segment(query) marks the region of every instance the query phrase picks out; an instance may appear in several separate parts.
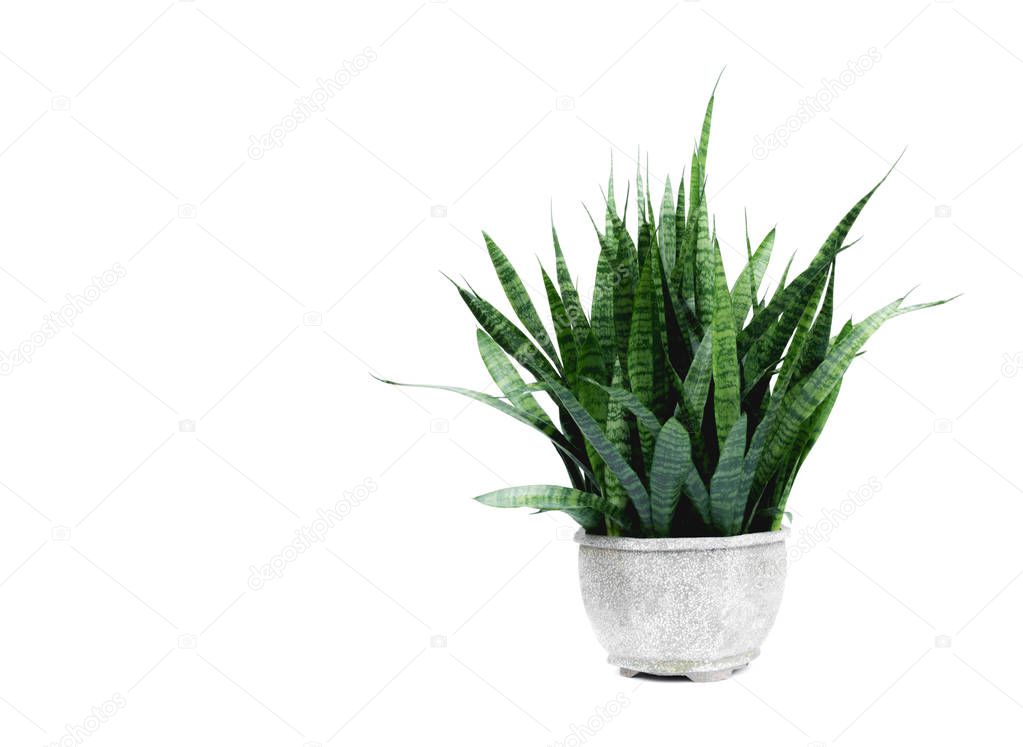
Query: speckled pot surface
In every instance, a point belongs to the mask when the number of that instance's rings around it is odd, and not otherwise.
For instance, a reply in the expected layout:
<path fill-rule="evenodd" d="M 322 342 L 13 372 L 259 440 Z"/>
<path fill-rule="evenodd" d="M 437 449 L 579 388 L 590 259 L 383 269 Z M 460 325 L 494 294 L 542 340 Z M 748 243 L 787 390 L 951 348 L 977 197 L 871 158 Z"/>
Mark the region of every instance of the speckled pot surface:
<path fill-rule="evenodd" d="M 786 538 L 789 531 L 784 530 L 727 537 L 677 538 L 635 538 L 588 535 L 581 529 L 574 538 L 579 544 L 579 570 L 583 603 L 598 639 L 609 654 L 608 661 L 628 676 L 641 672 L 659 675 L 685 675 L 695 681 L 723 680 L 757 656 L 780 608 L 786 570 Z"/>

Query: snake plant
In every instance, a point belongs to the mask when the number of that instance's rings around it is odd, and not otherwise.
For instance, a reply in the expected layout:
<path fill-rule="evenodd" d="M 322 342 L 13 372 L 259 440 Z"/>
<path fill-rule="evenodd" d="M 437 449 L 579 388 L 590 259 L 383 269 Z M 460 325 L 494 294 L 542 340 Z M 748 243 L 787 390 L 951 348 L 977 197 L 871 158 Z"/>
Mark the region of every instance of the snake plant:
<path fill-rule="evenodd" d="M 594 223 L 599 246 L 592 302 L 587 316 L 552 225 L 555 279 L 541 266 L 540 270 L 554 333 L 553 339 L 514 267 L 488 234 L 483 235 L 489 256 L 519 325 L 470 288 L 453 283 L 479 325 L 476 333 L 480 356 L 503 397 L 456 387 L 438 387 L 486 404 L 545 434 L 563 461 L 571 486 L 531 485 L 497 490 L 475 498 L 485 505 L 565 511 L 590 533 L 646 537 L 730 535 L 779 529 L 794 478 L 820 434 L 838 396 L 844 373 L 870 336 L 892 317 L 947 301 L 909 305 L 900 297 L 858 322 L 849 321 L 832 335 L 836 264 L 854 222 L 884 179 L 867 192 L 841 219 L 806 268 L 787 283 L 789 266 L 769 299 L 760 290 L 776 239 L 773 228 L 753 250 L 746 230 L 746 265 L 729 286 L 714 225 L 709 219 L 706 192 L 707 156 L 714 97 L 712 92 L 691 162 L 687 203 L 683 178 L 675 196 L 669 179 L 658 210 L 638 171 L 635 203 L 638 227 L 634 238 L 625 225 L 628 194 L 621 215 L 615 201 L 612 166 L 603 231 Z M 549 395 L 557 412 L 557 421 L 537 401 L 537 395 Z"/>

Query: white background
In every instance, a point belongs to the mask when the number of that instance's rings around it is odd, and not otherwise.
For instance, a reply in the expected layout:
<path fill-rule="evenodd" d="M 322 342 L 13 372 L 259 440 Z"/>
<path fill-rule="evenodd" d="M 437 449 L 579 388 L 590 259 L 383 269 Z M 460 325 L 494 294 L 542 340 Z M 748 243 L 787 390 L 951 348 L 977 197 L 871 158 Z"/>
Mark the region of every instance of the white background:
<path fill-rule="evenodd" d="M 664 744 L 848 745 L 1001 743 L 1023 725 L 1019 632 L 1023 600 L 1018 422 L 1023 396 L 1019 236 L 1023 55 L 1018 9 L 993 2 L 744 3 L 711 1 L 617 3 L 160 2 L 4 4 L 0 17 L 0 350 L 31 350 L 0 382 L 0 743 L 120 745 Z M 712 82 L 724 65 L 711 143 L 709 192 L 732 277 L 739 267 L 744 207 L 756 239 L 779 224 L 769 285 L 793 250 L 801 267 L 846 210 L 908 145 L 910 149 L 853 232 L 865 239 L 839 259 L 838 314 L 858 318 L 917 284 L 919 301 L 964 292 L 954 304 L 891 322 L 852 368 L 828 427 L 791 494 L 795 536 L 808 548 L 791 567 L 783 610 L 759 660 L 731 681 L 710 685 L 622 678 L 605 661 L 581 609 L 566 519 L 482 508 L 469 497 L 508 484 L 563 481 L 554 451 L 529 429 L 451 395 L 387 388 L 368 375 L 486 388 L 469 314 L 438 271 L 465 275 L 484 296 L 501 299 L 478 234 L 486 227 L 537 289 L 536 254 L 551 268 L 548 219 L 552 205 L 569 261 L 587 296 L 598 249 L 579 200 L 597 211 L 612 152 L 623 192 L 642 144 L 657 188 L 686 164 Z M 249 145 L 360 53 L 375 59 L 258 160 Z M 258 590 L 249 577 L 339 500 L 347 516 Z M 48 340 L 32 334 L 111 267 L 119 277 Z M 781 127 L 788 144 L 756 159 L 754 143 Z M 808 96 L 829 106 L 803 122 L 786 124 Z M 833 86 L 853 60 L 878 57 L 847 86 Z"/>

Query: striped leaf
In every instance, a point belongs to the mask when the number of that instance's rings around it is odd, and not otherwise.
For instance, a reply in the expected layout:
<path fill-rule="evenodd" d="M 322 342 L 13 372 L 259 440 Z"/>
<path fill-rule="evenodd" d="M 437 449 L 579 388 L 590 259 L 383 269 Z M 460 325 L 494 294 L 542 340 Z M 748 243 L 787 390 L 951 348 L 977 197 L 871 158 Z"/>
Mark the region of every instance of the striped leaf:
<path fill-rule="evenodd" d="M 777 405 L 771 406 L 757 427 L 751 440 L 744 466 L 744 482 L 750 490 L 750 500 L 747 510 L 747 532 L 750 523 L 756 518 L 762 501 L 770 504 L 774 503 L 775 499 L 769 495 L 765 502 L 762 493 L 766 483 L 759 483 L 754 488 L 754 480 L 768 435 L 772 432 L 778 413 Z M 839 345 L 853 330 L 853 324 L 851 320 L 846 322 L 838 334 L 831 342 L 831 346 Z M 836 389 L 842 383 L 840 379 Z M 822 420 L 820 427 L 824 425 Z"/>
<path fill-rule="evenodd" d="M 834 294 L 836 269 L 833 265 L 821 309 L 813 323 L 806 340 L 791 364 L 792 368 L 791 381 L 797 382 L 803 378 L 822 362 L 827 352 L 832 326 L 834 307 Z M 782 375 L 786 374 L 783 367 Z"/>
<path fill-rule="evenodd" d="M 754 489 L 765 484 L 778 468 L 795 443 L 802 425 L 825 399 L 839 382 L 858 351 L 883 323 L 897 314 L 903 299 L 899 299 L 878 310 L 861 322 L 853 326 L 849 334 L 833 347 L 819 366 L 797 386 L 787 393 L 777 408 L 777 420 L 764 448 L 754 481 Z"/>
<path fill-rule="evenodd" d="M 708 330 L 695 354 L 693 362 L 684 381 L 683 390 L 683 400 L 688 421 L 697 433 L 702 427 L 702 422 L 709 392 L 709 387 L 712 375 L 712 334 Z"/>
<path fill-rule="evenodd" d="M 482 232 L 490 258 L 499 280 L 512 308 L 526 330 L 541 347 L 561 373 L 563 373 L 556 349 L 540 318 L 530 297 L 516 271 L 503 252 L 486 232 Z"/>
<path fill-rule="evenodd" d="M 653 263 L 648 259 L 641 268 L 635 295 L 631 321 L 627 359 L 627 369 L 631 388 L 641 402 L 649 408 L 654 404 L 654 359 L 653 355 L 654 325 L 654 313 L 651 271 Z"/>
<path fill-rule="evenodd" d="M 690 164 L 690 187 L 689 191 L 690 197 L 689 210 L 687 220 L 687 225 L 693 223 L 695 219 L 699 205 L 704 196 L 704 175 L 699 156 L 698 148 L 694 148 L 692 152 Z"/>
<path fill-rule="evenodd" d="M 706 203 L 701 199 L 696 218 L 695 262 L 694 275 L 696 315 L 703 330 L 710 329 L 714 313 L 715 263 L 712 241 L 709 233 Z"/>
<path fill-rule="evenodd" d="M 524 381 L 499 345 L 482 329 L 477 329 L 477 342 L 481 357 L 493 381 L 512 404 L 540 423 L 546 424 L 549 429 L 549 435 L 553 435 L 557 430 L 550 418 L 528 390 Z"/>
<path fill-rule="evenodd" d="M 700 172 L 698 152 L 694 150 L 691 158 L 689 207 L 685 225 L 684 243 L 678 248 L 685 261 L 677 261 L 675 270 L 672 275 L 672 282 L 682 299 L 695 310 L 696 286 L 696 251 L 699 225 L 697 218 L 700 205 L 704 197 L 702 178 Z"/>
<path fill-rule="evenodd" d="M 784 515 L 784 508 L 795 477 L 811 449 L 819 437 L 837 399 L 841 386 L 841 379 L 804 424 L 797 440 L 798 450 L 794 449 L 791 455 L 793 463 L 784 482 L 784 487 L 777 496 L 773 497 L 771 509 L 776 512 L 770 527 L 772 531 L 780 528 L 782 519 Z"/>
<path fill-rule="evenodd" d="M 647 222 L 639 223 L 637 237 L 637 259 L 640 269 L 647 264 L 650 253 L 651 246 L 655 245 L 655 232 L 652 225 Z"/>
<path fill-rule="evenodd" d="M 663 293 L 663 279 L 664 273 L 660 252 L 655 244 L 650 256 L 650 293 L 652 297 L 652 330 L 649 344 L 653 368 L 653 396 L 650 408 L 663 420 L 669 416 L 674 405 L 670 398 L 670 389 L 665 360 L 665 352 L 669 344 L 668 330 L 665 325 L 665 309 Z"/>
<path fill-rule="evenodd" d="M 736 338 L 730 292 L 728 288 L 720 253 L 715 252 L 715 304 L 711 330 L 712 375 L 714 386 L 714 411 L 719 447 L 723 449 L 726 438 L 740 415 L 741 386 L 736 348 Z"/>
<path fill-rule="evenodd" d="M 716 89 L 724 70 L 722 70 L 715 84 L 707 104 L 704 118 L 702 126 L 698 151 L 698 155 L 701 172 L 705 178 L 713 109 L 715 99 Z"/>
<path fill-rule="evenodd" d="M 675 213 L 676 249 L 677 261 L 684 261 L 684 257 L 685 251 L 684 247 L 686 234 L 686 213 L 685 190 L 685 176 L 683 175 L 679 182 Z M 672 274 L 674 277 L 674 270 Z"/>
<path fill-rule="evenodd" d="M 645 191 L 643 177 L 640 162 L 640 152 L 638 147 L 636 162 L 637 166 L 636 175 L 636 181 L 637 189 L 636 193 L 637 215 L 637 221 L 640 226 L 644 225 L 647 221 L 647 217 L 646 206 L 644 198 Z"/>
<path fill-rule="evenodd" d="M 677 287 L 664 272 L 662 272 L 660 306 L 663 311 L 663 341 L 666 354 L 671 365 L 677 370 L 688 370 L 694 354 L 694 340 L 700 339 L 696 329 L 697 323 L 688 304 L 679 297 Z M 682 392 L 680 386 L 677 391 Z"/>
<path fill-rule="evenodd" d="M 652 183 L 649 174 L 649 154 L 647 154 L 646 163 L 646 171 L 645 192 L 640 192 L 637 196 L 645 194 L 647 215 L 647 221 L 652 231 L 656 220 L 656 214 L 653 207 L 650 190 Z"/>
<path fill-rule="evenodd" d="M 795 292 L 789 293 L 787 288 L 785 304 L 781 305 L 779 317 L 773 320 L 765 332 L 749 349 L 744 360 L 744 373 L 747 378 L 747 387 L 756 382 L 754 376 L 763 371 L 771 369 L 781 358 L 800 321 L 809 307 L 815 309 L 824 290 L 827 280 L 827 267 L 823 272 L 804 282 L 800 277 L 794 281 L 790 288 L 798 288 Z"/>
<path fill-rule="evenodd" d="M 581 460 L 573 451 L 571 445 L 563 434 L 555 429 L 551 432 L 548 423 L 539 420 L 520 410 L 501 399 L 485 393 L 459 387 L 440 385 L 410 384 L 373 377 L 382 383 L 401 387 L 430 389 L 455 393 L 473 400 L 487 405 L 509 416 L 518 421 L 531 426 L 548 437 L 559 451 L 566 456 L 591 480 L 596 480 L 589 464 Z"/>
<path fill-rule="evenodd" d="M 684 427 L 676 419 L 669 419 L 661 429 L 657 437 L 650 476 L 651 514 L 650 518 L 653 537 L 669 537 L 674 515 L 687 480 L 691 480 L 696 470 L 692 463 L 689 436 Z"/>
<path fill-rule="evenodd" d="M 550 377 L 546 377 L 544 382 L 549 388 L 552 394 L 565 409 L 584 435 L 588 443 L 619 482 L 640 515 L 648 511 L 649 495 L 641 480 L 632 467 L 602 431 L 596 422 L 570 391 Z"/>
<path fill-rule="evenodd" d="M 772 396 L 777 399 L 782 397 L 788 389 L 795 373 L 798 369 L 805 354 L 809 336 L 817 314 L 817 310 L 824 287 L 822 286 L 807 299 L 806 304 L 797 319 L 789 347 L 775 384 Z"/>
<path fill-rule="evenodd" d="M 637 250 L 632 240 L 621 221 L 615 219 L 615 234 L 618 238 L 618 253 L 615 268 L 615 282 L 613 295 L 616 347 L 619 361 L 624 368 L 628 366 L 628 349 L 632 314 L 639 273 Z M 628 380 L 627 371 L 624 379 Z"/>
<path fill-rule="evenodd" d="M 746 442 L 746 416 L 743 415 L 736 420 L 727 434 L 716 469 L 710 483 L 710 508 L 712 523 L 721 535 L 729 536 L 740 533 L 746 505 L 747 494 L 743 492 L 743 465 Z"/>
<path fill-rule="evenodd" d="M 669 275 L 674 267 L 676 260 L 676 206 L 673 198 L 670 178 L 665 181 L 665 189 L 661 207 L 660 223 L 658 227 L 658 241 L 661 252 L 662 262 L 665 272 Z"/>
<path fill-rule="evenodd" d="M 631 455 L 631 444 L 630 440 L 631 430 L 629 423 L 626 417 L 626 409 L 621 398 L 610 396 L 607 406 L 607 424 L 605 430 L 609 441 L 613 444 L 624 459 L 628 460 Z M 604 495 L 622 509 L 627 505 L 629 498 L 621 484 L 615 477 L 613 471 L 607 471 L 604 475 L 605 486 Z M 615 364 L 611 387 L 603 387 L 608 391 L 625 391 L 620 388 L 622 384 L 623 374 L 620 364 Z"/>
<path fill-rule="evenodd" d="M 477 496 L 473 499 L 487 506 L 503 508 L 528 507 L 549 510 L 559 510 L 585 508 L 594 510 L 620 524 L 624 519 L 622 511 L 600 495 L 558 486 L 546 485 L 527 485 L 498 490 Z"/>
<path fill-rule="evenodd" d="M 646 261 L 642 266 L 634 300 L 627 358 L 627 367 L 630 387 L 640 402 L 656 414 L 663 403 L 661 385 L 664 381 L 663 356 L 658 328 L 655 327 L 656 313 L 652 274 L 656 256 L 648 252 Z M 647 431 L 640 431 L 640 441 L 645 464 L 649 464 L 653 454 L 654 441 Z"/>
<path fill-rule="evenodd" d="M 772 228 L 755 249 L 745 228 L 746 263 L 732 284 L 726 279 L 715 221 L 707 203 L 707 163 L 716 84 L 708 102 L 688 173 L 674 192 L 669 178 L 655 210 L 649 172 L 636 158 L 636 232 L 631 235 L 625 224 L 631 188 L 627 189 L 620 217 L 611 163 L 602 225 L 592 222 L 600 244 L 590 309 L 584 310 L 551 220 L 556 272 L 540 271 L 553 325 L 553 337 L 518 274 L 490 236 L 484 233 L 488 253 L 514 314 L 508 318 L 469 287 L 455 286 L 478 322 L 477 341 L 482 359 L 503 397 L 455 387 L 438 387 L 480 402 L 540 431 L 555 445 L 573 487 L 528 486 L 481 495 L 484 504 L 565 511 L 590 532 L 632 536 L 701 536 L 776 529 L 798 474 L 830 415 L 847 369 L 873 333 L 890 317 L 935 304 L 905 305 L 902 298 L 832 336 L 838 255 L 857 242 L 848 240 L 850 229 L 884 178 L 845 213 L 806 266 L 790 280 L 791 258 L 777 286 L 765 295 L 763 287 L 777 235 Z M 534 395 L 542 389 L 557 406 L 557 418 Z"/>
<path fill-rule="evenodd" d="M 602 355 L 605 371 L 609 373 L 613 371 L 618 351 L 616 339 L 616 327 L 614 297 L 616 281 L 616 270 L 619 247 L 612 234 L 600 237 L 601 250 L 598 258 L 591 309 L 591 326 L 600 351 Z"/>
<path fill-rule="evenodd" d="M 684 492 L 703 525 L 697 529 L 701 534 L 704 529 L 712 526 L 710 495 L 697 469 L 693 467 L 685 470 L 684 479 Z M 690 439 L 690 446 L 695 449 L 694 441 Z"/>
<path fill-rule="evenodd" d="M 614 185 L 613 151 L 612 151 L 606 199 L 606 226 L 605 231 L 608 235 L 615 236 L 612 229 L 613 225 L 612 216 L 617 216 L 617 209 L 615 200 Z"/>
<path fill-rule="evenodd" d="M 501 347 L 528 371 L 535 376 L 550 375 L 555 376 L 559 374 L 551 364 L 518 327 L 513 324 L 506 316 L 478 295 L 455 284 L 459 294 L 479 323 Z"/>
<path fill-rule="evenodd" d="M 541 272 L 560 353 L 566 379 L 570 386 L 574 385 L 578 361 L 578 351 L 571 324 L 563 301 L 558 291 L 545 269 L 541 266 Z"/>
<path fill-rule="evenodd" d="M 732 288 L 733 315 L 737 331 L 741 328 L 750 310 L 755 307 L 757 300 L 757 294 L 768 266 L 775 239 L 775 231 L 773 227 L 762 241 L 736 280 Z"/>
<path fill-rule="evenodd" d="M 589 328 L 589 324 L 582 307 L 578 293 L 574 285 L 558 239 L 557 233 L 552 223 L 552 235 L 556 261 L 556 275 L 561 295 L 566 312 L 571 323 L 578 346 L 582 348 L 582 342 L 586 339 Z"/>
<path fill-rule="evenodd" d="M 655 439 L 661 428 L 661 423 L 653 412 L 645 405 L 639 399 L 633 392 L 624 389 L 619 385 L 604 386 L 597 383 L 608 394 L 610 399 L 628 411 L 635 416 L 639 424 L 643 426 Z"/>
<path fill-rule="evenodd" d="M 851 228 L 869 200 L 891 172 L 889 172 L 847 212 L 833 230 L 807 268 L 788 286 L 778 291 L 764 310 L 755 315 L 748 326 L 739 334 L 739 351 L 742 356 L 752 343 L 766 332 L 767 328 L 788 308 L 795 306 L 802 308 L 809 293 L 808 286 L 813 286 L 826 271 L 841 250 Z M 801 302 L 796 299 L 802 298 Z"/>

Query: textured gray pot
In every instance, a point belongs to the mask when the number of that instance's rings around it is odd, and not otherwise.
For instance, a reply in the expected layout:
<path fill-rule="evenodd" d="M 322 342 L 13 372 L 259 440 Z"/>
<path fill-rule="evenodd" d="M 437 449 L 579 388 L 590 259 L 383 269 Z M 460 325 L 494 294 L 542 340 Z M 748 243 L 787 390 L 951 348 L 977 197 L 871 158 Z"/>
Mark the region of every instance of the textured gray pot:
<path fill-rule="evenodd" d="M 608 652 L 608 661 L 629 677 L 639 672 L 661 675 L 684 675 L 695 681 L 723 680 L 756 657 L 780 607 L 785 578 L 787 530 L 726 537 L 679 538 L 635 538 L 588 535 L 581 529 L 574 538 L 579 544 L 579 570 L 583 603 L 599 641 Z"/>

